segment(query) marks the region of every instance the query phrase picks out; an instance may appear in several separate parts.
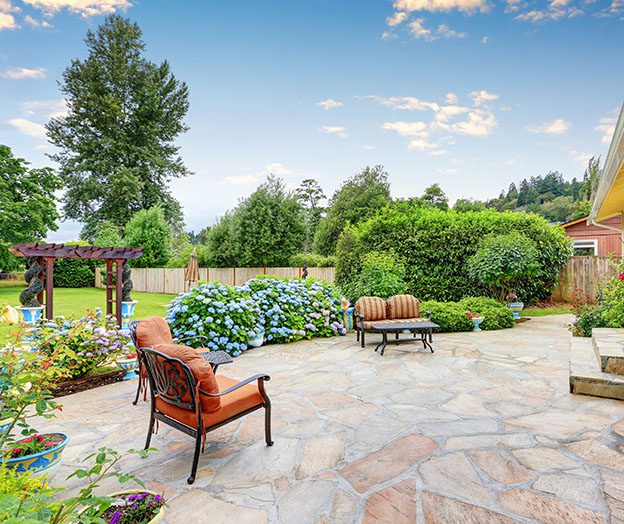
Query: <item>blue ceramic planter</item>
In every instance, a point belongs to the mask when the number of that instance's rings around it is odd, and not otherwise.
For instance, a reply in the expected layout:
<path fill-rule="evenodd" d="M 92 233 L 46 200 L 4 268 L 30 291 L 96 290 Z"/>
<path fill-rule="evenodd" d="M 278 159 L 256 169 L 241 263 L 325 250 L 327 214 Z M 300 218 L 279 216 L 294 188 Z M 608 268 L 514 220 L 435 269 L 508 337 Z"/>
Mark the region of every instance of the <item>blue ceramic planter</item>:
<path fill-rule="evenodd" d="M 135 307 L 138 302 L 136 301 L 131 301 L 127 302 L 122 302 L 122 324 L 121 329 L 129 329 L 129 323 L 133 316 L 134 315 Z"/>
<path fill-rule="evenodd" d="M 353 331 L 354 327 L 354 319 L 355 307 L 350 307 L 346 309 L 346 313 L 343 309 L 342 316 L 343 324 L 347 331 Z"/>
<path fill-rule="evenodd" d="M 16 308 L 22 316 L 22 320 L 23 324 L 33 327 L 41 317 L 44 306 L 40 306 L 38 307 L 22 307 Z"/>
<path fill-rule="evenodd" d="M 36 454 L 16 458 L 8 459 L 4 461 L 7 469 L 12 469 L 19 473 L 25 472 L 36 473 L 46 470 L 60 462 L 62 452 L 70 439 L 65 433 L 56 433 L 53 435 L 61 435 L 64 440 L 54 447 Z"/>
<path fill-rule="evenodd" d="M 253 348 L 257 348 L 262 346 L 264 342 L 264 337 L 265 333 L 264 330 L 258 330 L 257 328 L 256 333 L 257 333 L 255 337 L 249 341 L 249 346 Z"/>
<path fill-rule="evenodd" d="M 507 305 L 512 312 L 514 319 L 520 319 L 520 313 L 524 307 L 524 303 L 522 302 L 512 302 Z"/>
<path fill-rule="evenodd" d="M 473 323 L 473 331 L 481 331 L 480 324 L 484 321 L 484 317 L 475 317 L 471 319 Z"/>
<path fill-rule="evenodd" d="M 116 361 L 116 365 L 121 369 L 127 371 L 122 380 L 127 380 L 131 379 L 136 378 L 136 371 L 135 371 L 138 367 L 138 361 L 135 357 L 135 359 L 120 359 Z"/>

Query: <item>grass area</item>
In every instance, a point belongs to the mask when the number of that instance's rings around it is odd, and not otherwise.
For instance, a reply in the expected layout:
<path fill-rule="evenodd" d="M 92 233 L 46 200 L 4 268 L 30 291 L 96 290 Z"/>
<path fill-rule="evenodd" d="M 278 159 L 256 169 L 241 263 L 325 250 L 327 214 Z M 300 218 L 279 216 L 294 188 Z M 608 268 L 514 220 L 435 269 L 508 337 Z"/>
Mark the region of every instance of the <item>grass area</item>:
<path fill-rule="evenodd" d="M 94 288 L 54 288 L 54 314 L 69 317 L 79 318 L 88 310 L 94 310 L 97 306 L 104 310 L 106 306 L 105 290 Z M 156 293 L 132 292 L 132 298 L 137 301 L 134 318 L 139 319 L 154 315 L 164 316 L 167 304 L 176 296 Z M 0 304 L 8 303 L 13 306 L 19 306 L 19 295 L 25 286 L 14 283 L 2 282 L 0 286 Z M 0 324 L 0 342 L 5 340 L 17 330 L 17 326 L 13 326 L 6 324 Z"/>
<path fill-rule="evenodd" d="M 557 304 L 549 307 L 526 308 L 521 312 L 521 316 L 528 317 L 538 317 L 551 315 L 568 314 L 572 314 L 572 306 L 565 304 Z"/>

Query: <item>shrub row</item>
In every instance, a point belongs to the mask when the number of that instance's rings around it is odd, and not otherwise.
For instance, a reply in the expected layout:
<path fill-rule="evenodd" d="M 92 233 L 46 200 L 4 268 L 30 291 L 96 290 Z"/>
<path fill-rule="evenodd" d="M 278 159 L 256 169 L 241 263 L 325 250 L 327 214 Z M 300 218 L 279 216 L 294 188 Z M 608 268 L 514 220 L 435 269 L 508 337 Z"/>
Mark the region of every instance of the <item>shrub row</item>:
<path fill-rule="evenodd" d="M 431 312 L 431 320 L 440 326 L 440 332 L 459 332 L 472 330 L 473 324 L 465 312 L 469 311 L 478 316 L 483 316 L 484 320 L 480 327 L 485 330 L 494 330 L 513 327 L 514 323 L 513 314 L 509 308 L 493 299 L 485 297 L 468 297 L 458 302 L 448 302 L 426 301 L 421 304 L 421 310 Z"/>

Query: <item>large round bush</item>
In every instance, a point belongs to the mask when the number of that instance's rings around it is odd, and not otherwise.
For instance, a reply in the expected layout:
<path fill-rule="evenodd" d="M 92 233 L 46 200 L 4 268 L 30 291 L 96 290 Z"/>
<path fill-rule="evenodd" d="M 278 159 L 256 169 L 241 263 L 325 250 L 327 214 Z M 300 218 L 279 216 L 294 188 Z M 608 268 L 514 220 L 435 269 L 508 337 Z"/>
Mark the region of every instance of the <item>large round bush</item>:
<path fill-rule="evenodd" d="M 170 325 L 173 336 L 177 338 L 197 337 L 186 342 L 195 347 L 207 347 L 213 350 L 223 350 L 235 356 L 248 349 L 250 339 L 255 337 L 260 324 L 259 311 L 256 302 L 252 300 L 249 292 L 242 289 L 217 283 L 202 284 L 202 285 L 176 297 L 169 305 L 165 318 Z"/>
<path fill-rule="evenodd" d="M 341 287 L 342 293 L 354 303 L 362 296 L 375 296 L 386 299 L 394 295 L 405 294 L 407 286 L 405 279 L 405 266 L 399 261 L 394 253 L 371 252 L 363 257 L 361 270 L 357 278 L 346 281 Z"/>
<path fill-rule="evenodd" d="M 341 322 L 340 296 L 331 285 L 321 281 L 312 279 L 286 279 L 270 277 L 259 277 L 249 281 L 242 289 L 249 290 L 260 311 L 260 319 L 265 331 L 266 341 L 278 343 L 290 342 L 306 338 L 323 337 L 346 333 Z"/>
<path fill-rule="evenodd" d="M 337 252 L 337 282 L 339 286 L 358 280 L 365 255 L 373 251 L 386 252 L 394 251 L 405 266 L 408 291 L 420 299 L 453 300 L 476 294 L 485 294 L 488 290 L 477 285 L 471 280 L 466 267 L 468 259 L 476 253 L 480 242 L 486 237 L 516 232 L 531 240 L 535 246 L 538 269 L 535 275 L 519 282 L 515 292 L 527 303 L 548 298 L 561 270 L 571 253 L 571 243 L 560 226 L 550 226 L 545 219 L 535 214 L 519 212 L 500 212 L 489 210 L 462 213 L 421 207 L 400 203 L 384 209 L 374 218 L 344 231 L 339 242 Z"/>
<path fill-rule="evenodd" d="M 466 314 L 466 310 L 460 304 L 453 302 L 424 301 L 421 305 L 421 310 L 431 313 L 431 321 L 438 325 L 441 332 L 455 332 L 470 331 L 473 325 L 471 320 Z"/>

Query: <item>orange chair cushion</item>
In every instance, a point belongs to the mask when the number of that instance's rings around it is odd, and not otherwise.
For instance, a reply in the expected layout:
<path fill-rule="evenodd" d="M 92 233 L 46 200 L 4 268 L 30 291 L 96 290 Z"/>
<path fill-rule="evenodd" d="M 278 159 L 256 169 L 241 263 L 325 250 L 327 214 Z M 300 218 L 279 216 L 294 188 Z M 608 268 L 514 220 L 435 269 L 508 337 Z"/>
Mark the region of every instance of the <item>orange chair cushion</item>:
<path fill-rule="evenodd" d="M 356 309 L 356 313 L 364 316 L 364 321 L 386 320 L 386 302 L 382 299 L 378 297 L 370 297 L 362 297 L 356 301 L 355 307 Z"/>
<path fill-rule="evenodd" d="M 420 312 L 419 301 L 413 295 L 409 295 L 397 295 L 388 299 L 388 318 L 393 320 L 400 319 L 416 318 L 420 316 Z"/>
<path fill-rule="evenodd" d="M 219 387 L 212 368 L 197 351 L 196 349 L 181 345 L 171 344 L 158 344 L 153 348 L 157 351 L 164 354 L 169 357 L 178 359 L 188 365 L 195 379 L 203 391 L 214 394 L 219 392 Z M 211 397 L 201 396 L 200 400 L 202 412 L 209 413 L 217 412 L 221 407 L 220 397 Z"/>
<path fill-rule="evenodd" d="M 136 331 L 137 342 L 140 347 L 154 348 L 158 344 L 173 344 L 173 339 L 168 324 L 162 317 L 152 316 L 139 322 Z"/>
<path fill-rule="evenodd" d="M 221 409 L 213 413 L 209 413 L 203 412 L 203 397 L 202 400 L 202 416 L 204 428 L 210 427 L 220 423 L 251 408 L 257 407 L 263 404 L 264 400 L 258 388 L 257 383 L 248 384 L 221 397 Z M 197 416 L 193 411 L 178 407 L 167 403 L 157 397 L 155 406 L 158 411 L 190 427 L 197 428 Z M 219 391 L 223 391 L 237 384 L 239 381 L 220 375 L 215 378 L 218 385 Z"/>

